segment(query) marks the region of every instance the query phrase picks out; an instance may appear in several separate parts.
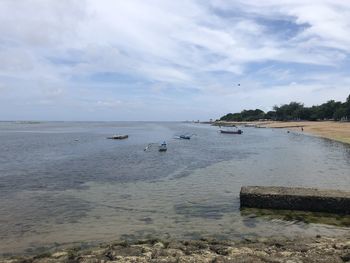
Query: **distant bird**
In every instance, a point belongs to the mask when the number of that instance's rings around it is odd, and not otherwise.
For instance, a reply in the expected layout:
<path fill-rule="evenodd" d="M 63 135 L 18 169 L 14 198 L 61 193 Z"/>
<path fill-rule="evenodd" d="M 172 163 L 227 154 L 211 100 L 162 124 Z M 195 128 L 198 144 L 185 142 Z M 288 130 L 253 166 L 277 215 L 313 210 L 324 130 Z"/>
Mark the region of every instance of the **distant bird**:
<path fill-rule="evenodd" d="M 240 86 L 240 83 L 238 83 L 238 86 Z"/>

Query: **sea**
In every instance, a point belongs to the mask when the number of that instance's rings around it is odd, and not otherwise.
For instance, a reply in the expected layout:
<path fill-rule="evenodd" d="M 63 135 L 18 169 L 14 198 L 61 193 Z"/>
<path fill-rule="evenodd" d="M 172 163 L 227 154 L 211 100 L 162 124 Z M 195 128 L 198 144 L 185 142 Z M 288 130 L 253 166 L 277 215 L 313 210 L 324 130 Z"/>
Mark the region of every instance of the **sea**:
<path fill-rule="evenodd" d="M 0 122 L 0 255 L 31 254 L 71 246 L 88 246 L 115 240 L 162 239 L 191 239 L 210 238 L 238 240 L 276 236 L 281 237 L 312 236 L 318 235 L 335 236 L 350 232 L 350 220 L 348 216 L 301 212 L 248 209 L 240 209 L 239 197 L 240 187 L 248 185 L 309 187 L 350 190 L 350 149 L 349 145 L 292 131 L 288 134 L 285 129 L 260 129 L 242 126 L 243 135 L 220 134 L 218 128 L 207 124 L 172 122 Z M 105 138 L 114 134 L 128 134 L 130 138 L 123 140 L 110 140 Z M 167 144 L 167 152 L 159 152 L 157 146 L 165 140 Z M 194 134 L 190 140 L 178 139 L 180 134 Z"/>

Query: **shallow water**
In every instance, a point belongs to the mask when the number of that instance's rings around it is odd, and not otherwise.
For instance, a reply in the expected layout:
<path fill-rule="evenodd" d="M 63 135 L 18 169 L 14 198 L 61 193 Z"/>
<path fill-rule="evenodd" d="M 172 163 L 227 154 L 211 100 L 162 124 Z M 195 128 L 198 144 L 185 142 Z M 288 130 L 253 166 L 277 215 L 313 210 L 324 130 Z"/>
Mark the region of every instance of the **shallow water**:
<path fill-rule="evenodd" d="M 287 236 L 302 235 L 337 235 L 349 231 L 350 217 L 330 217 L 322 214 L 245 210 L 239 211 L 239 190 L 242 185 L 275 185 L 313 187 L 350 190 L 350 149 L 347 145 L 297 133 L 287 133 L 283 130 L 244 128 L 244 135 L 218 134 L 217 128 L 206 125 L 182 123 L 113 122 L 84 123 L 55 122 L 39 123 L 26 123 L 2 122 L 0 126 L 0 254 L 30 252 L 75 242 L 101 242 L 118 239 L 153 238 L 190 238 L 209 237 L 239 239 L 249 237 L 279 235 Z M 148 143 L 164 141 L 168 142 L 168 151 L 160 154 L 154 146 L 148 152 L 143 150 Z M 114 133 L 129 134 L 129 139 L 120 141 L 104 139 Z M 173 137 L 184 132 L 196 133 L 192 140 L 178 140 Z"/>

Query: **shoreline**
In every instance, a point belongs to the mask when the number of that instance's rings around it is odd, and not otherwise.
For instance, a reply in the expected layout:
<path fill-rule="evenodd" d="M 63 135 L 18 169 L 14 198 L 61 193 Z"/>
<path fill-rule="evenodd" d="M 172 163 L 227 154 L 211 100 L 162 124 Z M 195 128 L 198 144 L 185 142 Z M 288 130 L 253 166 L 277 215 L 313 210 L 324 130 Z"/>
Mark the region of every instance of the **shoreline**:
<path fill-rule="evenodd" d="M 239 242 L 227 240 L 204 239 L 198 240 L 179 241 L 175 240 L 142 240 L 131 243 L 125 242 L 112 242 L 95 247 L 86 249 L 75 247 L 50 253 L 49 252 L 29 257 L 20 257 L 4 258 L 0 259 L 0 263 L 21 263 L 25 262 L 36 263 L 61 262 L 92 262 L 152 262 L 156 263 L 165 262 L 209 262 L 285 262 L 350 262 L 350 236 L 339 237 L 335 238 L 317 236 L 312 238 L 307 238 L 299 237 L 291 239 L 275 237 L 265 238 L 249 239 Z"/>
<path fill-rule="evenodd" d="M 258 128 L 265 128 L 286 129 L 315 136 L 332 140 L 348 144 L 350 144 L 350 122 L 324 121 L 257 121 L 255 122 L 218 122 L 215 124 L 216 126 L 243 125 L 249 125 Z M 303 128 L 303 131 L 300 129 Z"/>

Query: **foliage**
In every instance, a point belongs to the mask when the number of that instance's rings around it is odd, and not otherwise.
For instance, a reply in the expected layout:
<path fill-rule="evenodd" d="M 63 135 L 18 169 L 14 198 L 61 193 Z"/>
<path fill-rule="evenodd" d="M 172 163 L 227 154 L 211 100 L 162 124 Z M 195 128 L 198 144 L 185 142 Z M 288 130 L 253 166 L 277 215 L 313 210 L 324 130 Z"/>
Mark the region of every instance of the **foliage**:
<path fill-rule="evenodd" d="M 219 119 L 222 121 L 255 121 L 263 119 L 267 119 L 283 121 L 294 120 L 309 120 L 313 121 L 320 120 L 350 120 L 350 94 L 344 103 L 338 101 L 330 100 L 320 105 L 309 107 L 305 107 L 304 104 L 297 102 L 291 102 L 288 104 L 284 104 L 280 106 L 274 105 L 273 110 L 266 113 L 260 109 L 250 110 L 244 110 L 239 113 L 229 113 Z"/>
<path fill-rule="evenodd" d="M 259 109 L 254 109 L 256 110 L 243 110 L 242 112 L 238 113 L 230 113 L 222 117 L 220 120 L 229 121 L 255 121 L 261 119 L 265 117 L 265 112 Z"/>

